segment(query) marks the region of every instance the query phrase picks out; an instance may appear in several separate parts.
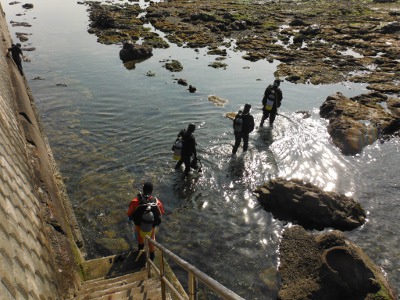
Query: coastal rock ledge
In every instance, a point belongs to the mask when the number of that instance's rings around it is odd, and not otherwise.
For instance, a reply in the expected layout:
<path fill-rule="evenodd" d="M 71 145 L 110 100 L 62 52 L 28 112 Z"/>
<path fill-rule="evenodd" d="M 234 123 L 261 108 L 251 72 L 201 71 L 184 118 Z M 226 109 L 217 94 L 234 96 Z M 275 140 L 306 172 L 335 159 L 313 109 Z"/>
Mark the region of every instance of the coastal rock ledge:
<path fill-rule="evenodd" d="M 269 182 L 258 188 L 254 191 L 260 203 L 266 211 L 270 212 L 278 219 L 298 224 L 308 229 L 322 230 L 329 227 L 340 230 L 351 230 L 365 224 L 366 214 L 361 205 L 351 198 L 334 192 L 324 192 L 319 188 L 309 183 L 303 183 L 303 181 L 294 179 L 288 180 L 278 178 Z"/>
<path fill-rule="evenodd" d="M 395 296 L 383 273 L 362 250 L 346 238 L 342 232 L 336 230 L 319 235 L 310 234 L 300 226 L 293 226 L 284 231 L 280 245 L 280 264 L 278 269 L 281 280 L 280 290 L 277 295 L 279 300 L 321 299 L 326 300 L 348 299 L 367 300 L 394 300 Z"/>
<path fill-rule="evenodd" d="M 399 98 L 391 98 L 378 92 L 372 92 L 372 93 L 360 95 L 355 97 L 349 98 L 340 93 L 328 97 L 320 108 L 320 116 L 329 120 L 328 130 L 333 142 L 341 151 L 345 155 L 354 155 L 360 153 L 364 147 L 374 143 L 378 139 L 382 142 L 399 134 L 400 128 L 400 102 Z"/>

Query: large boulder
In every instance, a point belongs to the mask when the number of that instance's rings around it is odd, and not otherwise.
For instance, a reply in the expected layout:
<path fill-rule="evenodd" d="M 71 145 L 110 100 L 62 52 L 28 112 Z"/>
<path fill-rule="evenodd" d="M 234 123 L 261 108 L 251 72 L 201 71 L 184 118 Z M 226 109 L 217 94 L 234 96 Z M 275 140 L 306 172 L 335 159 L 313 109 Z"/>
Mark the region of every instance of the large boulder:
<path fill-rule="evenodd" d="M 267 183 L 255 190 L 258 200 L 265 210 L 270 212 L 278 219 L 298 224 L 308 229 L 322 230 L 329 227 L 341 230 L 352 230 L 364 224 L 366 219 L 366 214 L 361 205 L 351 198 L 334 192 L 324 192 L 319 188 L 309 183 L 303 183 L 303 181 L 294 179 L 288 180 L 278 178 Z"/>
<path fill-rule="evenodd" d="M 365 252 L 350 241 L 339 231 L 333 231 L 318 235 L 312 235 L 300 226 L 293 226 L 284 231 L 279 249 L 280 263 L 278 271 L 281 279 L 281 284 L 278 296 L 279 300 L 321 299 L 325 300 L 352 299 L 360 300 L 364 299 L 395 300 L 394 294 L 380 268 L 372 262 Z"/>
<path fill-rule="evenodd" d="M 364 147 L 373 143 L 378 139 L 389 139 L 393 135 L 399 133 L 400 127 L 400 100 L 397 98 L 391 98 L 377 92 L 374 92 L 350 98 L 345 97 L 341 92 L 328 97 L 320 108 L 320 116 L 329 120 L 328 132 L 332 138 L 333 143 L 346 155 L 354 155 L 360 153 Z"/>
<path fill-rule="evenodd" d="M 123 48 L 121 49 L 119 54 L 120 58 L 124 63 L 130 61 L 142 61 L 152 56 L 152 49 L 150 46 L 144 45 L 138 45 L 134 44 L 131 42 L 127 42 L 123 44 Z"/>

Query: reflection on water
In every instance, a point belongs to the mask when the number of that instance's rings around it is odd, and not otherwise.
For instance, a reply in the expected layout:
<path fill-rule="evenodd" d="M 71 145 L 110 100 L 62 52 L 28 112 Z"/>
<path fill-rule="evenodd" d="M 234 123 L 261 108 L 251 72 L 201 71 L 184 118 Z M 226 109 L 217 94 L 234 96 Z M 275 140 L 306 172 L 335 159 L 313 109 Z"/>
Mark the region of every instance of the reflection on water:
<path fill-rule="evenodd" d="M 397 225 L 399 166 L 397 162 L 400 150 L 398 141 L 371 145 L 358 157 L 345 157 L 331 144 L 326 129 L 327 122 L 318 117 L 319 107 L 328 95 L 339 91 L 349 97 L 365 92 L 364 85 L 346 83 L 335 85 L 318 86 L 282 83 L 284 100 L 273 129 L 266 126 L 251 133 L 248 153 L 238 152 L 236 157 L 230 156 L 234 139 L 231 121 L 223 116 L 228 112 L 235 112 L 247 102 L 252 104 L 256 125 L 261 120 L 261 98 L 265 88 L 272 81 L 277 62 L 249 62 L 241 59 L 242 53 L 228 51 L 226 71 L 207 67 L 214 58 L 206 54 L 206 49 L 193 50 L 172 45 L 168 50 L 154 50 L 153 57 L 135 66 L 135 70 L 127 70 L 118 58 L 119 46 L 98 45 L 95 38 L 86 32 L 87 16 L 84 7 L 68 1 L 46 2 L 38 0 L 33 11 L 17 17 L 18 7 L 6 5 L 8 19 L 27 20 L 32 23 L 30 41 L 38 50 L 28 54 L 33 63 L 23 65 L 41 114 L 50 143 L 60 167 L 87 246 L 88 258 L 120 251 L 127 246 L 135 247 L 125 216 L 128 205 L 146 179 L 155 182 L 155 193 L 164 203 L 167 213 L 156 237 L 165 246 L 247 299 L 276 299 L 277 290 L 276 269 L 278 262 L 278 246 L 282 231 L 288 224 L 276 220 L 259 206 L 252 192 L 256 187 L 275 177 L 299 178 L 323 188 L 354 196 L 368 212 L 368 223 L 362 227 L 346 234 L 369 254 L 387 273 L 394 286 L 400 288 L 399 229 Z M 181 171 L 175 171 L 171 148 L 175 135 L 189 123 L 195 123 L 199 154 L 203 163 L 203 170 L 185 177 Z M 185 69 L 175 75 L 161 66 L 166 59 L 178 59 Z M 198 89 L 193 95 L 176 83 L 176 78 L 184 78 Z M 230 100 L 224 107 L 217 107 L 208 101 L 209 94 Z M 308 111 L 309 117 L 305 118 L 299 111 Z M 45 80 L 29 80 L 39 76 Z M 147 77 L 149 71 L 155 76 Z M 69 19 L 74 14 L 74 23 Z"/>

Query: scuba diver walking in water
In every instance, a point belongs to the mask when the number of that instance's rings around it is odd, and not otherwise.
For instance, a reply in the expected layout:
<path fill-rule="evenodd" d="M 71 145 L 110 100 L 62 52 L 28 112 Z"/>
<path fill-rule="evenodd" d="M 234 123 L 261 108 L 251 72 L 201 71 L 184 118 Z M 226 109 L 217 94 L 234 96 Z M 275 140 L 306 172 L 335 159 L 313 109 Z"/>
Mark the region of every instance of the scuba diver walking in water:
<path fill-rule="evenodd" d="M 19 43 L 15 44 L 12 44 L 12 48 L 8 48 L 7 55 L 11 52 L 11 54 L 12 58 L 16 65 L 21 75 L 24 75 L 22 64 L 22 60 L 24 58 L 23 53 L 21 49 L 21 44 Z M 22 56 L 22 59 L 21 58 Z"/>
<path fill-rule="evenodd" d="M 152 240 L 155 240 L 155 227 L 159 226 L 161 222 L 164 211 L 163 203 L 159 199 L 152 195 L 153 190 L 153 186 L 151 182 L 146 182 L 143 187 L 143 192 L 138 194 L 130 203 L 127 213 L 129 220 L 134 222 L 134 233 L 136 238 L 138 242 L 138 249 L 139 251 L 144 249 L 144 239 L 146 235 L 151 237 Z M 153 244 L 149 243 L 150 260 L 154 260 L 155 254 L 155 247 Z"/>
<path fill-rule="evenodd" d="M 262 100 L 262 105 L 263 105 L 262 109 L 263 115 L 259 127 L 263 127 L 264 123 L 264 122 L 268 117 L 269 119 L 269 123 L 271 127 L 272 127 L 277 114 L 278 109 L 281 105 L 282 100 L 283 98 L 281 89 L 279 87 L 281 80 L 277 79 L 275 79 L 273 84 L 268 86 L 265 91 L 264 96 Z"/>
<path fill-rule="evenodd" d="M 233 122 L 233 126 L 235 138 L 235 143 L 232 150 L 232 154 L 236 154 L 239 147 L 242 139 L 243 139 L 243 152 L 246 152 L 248 149 L 249 134 L 254 130 L 254 117 L 250 114 L 251 104 L 245 104 L 243 112 L 239 111 L 235 118 Z"/>
<path fill-rule="evenodd" d="M 193 133 L 195 130 L 195 125 L 193 124 L 189 124 L 187 130 L 184 129 L 179 132 L 177 139 L 181 139 L 182 141 L 182 145 L 181 156 L 179 160 L 176 164 L 175 169 L 179 169 L 182 164 L 184 164 L 185 168 L 184 172 L 186 175 L 190 172 L 191 160 L 192 156 L 194 156 L 194 161 L 198 160 L 197 159 L 197 153 L 196 146 L 197 144 L 193 135 Z"/>

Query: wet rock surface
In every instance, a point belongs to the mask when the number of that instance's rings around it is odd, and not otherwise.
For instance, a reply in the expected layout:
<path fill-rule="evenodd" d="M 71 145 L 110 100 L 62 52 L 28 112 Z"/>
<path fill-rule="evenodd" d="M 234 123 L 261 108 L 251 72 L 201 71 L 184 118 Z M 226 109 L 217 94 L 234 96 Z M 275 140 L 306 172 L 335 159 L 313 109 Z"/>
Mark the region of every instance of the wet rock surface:
<path fill-rule="evenodd" d="M 379 267 L 375 265 L 365 253 L 350 241 L 339 231 L 333 231 L 317 235 L 310 234 L 300 226 L 293 226 L 284 231 L 280 245 L 280 265 L 278 270 L 281 278 L 281 288 L 278 294 L 278 299 L 282 300 L 311 299 L 323 299 L 327 300 L 348 299 L 396 299 Z"/>
<path fill-rule="evenodd" d="M 366 214 L 363 208 L 355 200 L 344 195 L 332 192 L 325 192 L 313 185 L 296 179 L 288 180 L 278 178 L 267 183 L 255 190 L 258 199 L 263 208 L 271 213 L 277 218 L 286 221 L 298 224 L 308 229 L 322 230 L 328 227 L 340 230 L 352 230 L 364 224 L 366 219 Z"/>
<path fill-rule="evenodd" d="M 315 84 L 340 82 L 344 81 L 367 82 L 369 89 L 389 93 L 399 93 L 400 65 L 398 58 L 400 54 L 399 21 L 397 2 L 346 1 L 198 1 L 176 0 L 172 2 L 151 3 L 144 14 L 139 16 L 144 11 L 137 5 L 120 4 L 107 6 L 88 2 L 92 23 L 89 31 L 97 35 L 101 43 L 120 43 L 127 40 L 136 41 L 143 37 L 145 43 L 157 48 L 168 47 L 167 43 L 156 33 L 152 33 L 142 25 L 149 22 L 157 29 L 165 33 L 168 41 L 178 45 L 192 48 L 209 47 L 215 51 L 227 47 L 245 52 L 243 58 L 252 61 L 263 59 L 281 61 L 275 75 L 292 82 L 301 83 L 309 82 Z M 99 23 L 98 19 L 107 21 Z"/>
<path fill-rule="evenodd" d="M 123 48 L 121 49 L 119 54 L 120 58 L 123 62 L 134 61 L 142 61 L 152 56 L 152 48 L 148 46 L 144 45 L 136 45 L 130 42 L 127 42 L 123 44 Z"/>
<path fill-rule="evenodd" d="M 352 155 L 360 153 L 364 147 L 373 143 L 378 139 L 383 143 L 385 139 L 389 139 L 395 135 L 399 135 L 400 125 L 400 100 L 397 98 L 391 98 L 383 94 L 376 92 L 360 95 L 349 99 L 340 93 L 328 97 L 320 108 L 320 116 L 329 120 L 328 131 L 334 144 L 346 155 Z"/>

